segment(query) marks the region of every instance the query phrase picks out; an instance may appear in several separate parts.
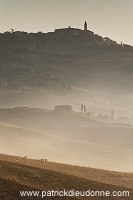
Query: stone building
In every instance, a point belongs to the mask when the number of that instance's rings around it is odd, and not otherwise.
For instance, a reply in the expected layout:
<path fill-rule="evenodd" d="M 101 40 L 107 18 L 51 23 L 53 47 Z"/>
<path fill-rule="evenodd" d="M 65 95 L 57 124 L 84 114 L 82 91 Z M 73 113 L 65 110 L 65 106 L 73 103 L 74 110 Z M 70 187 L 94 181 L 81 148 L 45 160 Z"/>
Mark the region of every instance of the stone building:
<path fill-rule="evenodd" d="M 67 36 L 79 36 L 86 35 L 90 36 L 94 35 L 94 32 L 91 31 L 87 29 L 87 23 L 85 20 L 84 26 L 84 30 L 76 28 L 71 28 L 70 26 L 67 28 L 55 29 L 55 33 L 61 36 L 64 36 L 62 35 Z"/>
<path fill-rule="evenodd" d="M 72 110 L 72 106 L 68 105 L 59 105 L 55 106 L 54 112 L 55 111 L 60 112 L 64 112 L 62 113 L 67 112 L 71 112 Z"/>

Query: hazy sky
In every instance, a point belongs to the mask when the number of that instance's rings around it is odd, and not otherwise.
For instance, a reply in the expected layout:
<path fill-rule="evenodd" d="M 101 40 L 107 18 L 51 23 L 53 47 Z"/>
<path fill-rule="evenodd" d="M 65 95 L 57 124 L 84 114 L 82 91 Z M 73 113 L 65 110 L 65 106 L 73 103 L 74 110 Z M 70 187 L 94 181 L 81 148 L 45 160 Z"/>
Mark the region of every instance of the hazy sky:
<path fill-rule="evenodd" d="M 88 28 L 98 34 L 104 37 L 108 36 L 110 38 L 119 42 L 124 41 L 122 42 L 127 43 L 133 45 L 133 0 L 0 0 L 0 32 L 9 31 L 12 27 L 16 32 L 17 30 L 31 32 L 36 32 L 40 31 L 45 32 L 54 31 L 54 29 L 58 28 L 71 26 L 77 28 L 83 28 L 83 24 L 85 20 L 88 22 Z"/>

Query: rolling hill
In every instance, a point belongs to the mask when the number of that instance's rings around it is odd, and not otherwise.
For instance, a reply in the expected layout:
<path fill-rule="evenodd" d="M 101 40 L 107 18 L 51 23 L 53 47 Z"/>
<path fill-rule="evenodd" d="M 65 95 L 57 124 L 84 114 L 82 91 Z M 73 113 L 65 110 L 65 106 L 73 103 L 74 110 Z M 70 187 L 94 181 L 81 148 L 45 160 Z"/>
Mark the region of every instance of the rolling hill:
<path fill-rule="evenodd" d="M 71 88 L 74 84 L 77 87 L 91 89 L 97 89 L 101 91 L 108 91 L 116 93 L 121 93 L 125 90 L 125 93 L 132 92 L 132 80 L 133 72 L 132 68 L 133 60 L 132 58 L 133 52 L 132 46 L 124 44 L 118 44 L 114 41 L 108 38 L 104 38 L 94 33 L 91 35 L 87 34 L 77 35 L 69 34 L 69 29 L 63 35 L 57 32 L 47 33 L 28 33 L 19 31 L 0 33 L 0 40 L 1 45 L 0 52 L 0 87 L 11 90 L 13 89 L 32 88 L 41 88 L 48 91 L 51 91 L 57 94 L 68 94 L 71 90 Z"/>
<path fill-rule="evenodd" d="M 39 191 L 46 190 L 46 191 L 51 190 L 58 190 L 56 189 L 62 190 L 64 189 L 69 190 L 73 189 L 83 191 L 87 191 L 88 189 L 96 191 L 98 190 L 103 191 L 110 191 L 112 194 L 112 191 L 130 191 L 130 197 L 95 197 L 94 199 L 109 199 L 111 200 L 116 199 L 120 199 L 124 200 L 128 199 L 132 199 L 133 189 L 130 182 L 132 175 L 125 173 L 121 173 L 99 170 L 94 169 L 58 164 L 56 163 L 44 162 L 37 160 L 21 159 L 14 163 L 15 160 L 21 157 L 9 156 L 1 154 L 0 157 L 0 180 L 1 178 L 0 186 L 3 190 L 3 186 L 7 185 L 2 192 L 2 196 L 5 200 L 8 199 L 9 195 L 11 200 L 13 199 L 17 200 L 20 194 L 19 191 L 22 190 L 35 190 Z M 75 198 L 75 197 L 71 199 L 91 199 L 93 197 L 89 197 Z M 89 178 L 89 174 L 91 174 L 91 178 Z M 29 198 L 21 198 L 26 200 Z M 65 198 L 70 199 L 72 198 Z M 53 198 L 48 198 L 51 199 Z"/>
<path fill-rule="evenodd" d="M 125 140 L 128 136 L 128 134 L 130 139 L 132 136 L 132 128 L 106 127 L 96 128 L 94 127 L 90 128 L 76 127 L 69 126 L 68 122 L 68 127 L 60 128 L 55 126 L 44 129 L 44 126 L 40 126 L 40 122 L 37 129 L 37 124 L 34 126 L 31 125 L 27 127 L 3 123 L 1 123 L 0 130 L 0 151 L 4 153 L 18 155 L 23 155 L 25 154 L 33 158 L 40 158 L 47 157 L 49 160 L 58 162 L 63 163 L 73 164 L 82 166 L 86 166 L 98 168 L 110 169 L 120 171 L 127 171 L 131 172 L 133 163 L 133 156 L 132 141 L 131 139 Z M 120 132 L 122 129 L 123 133 Z M 42 118 L 42 123 L 44 120 Z"/>

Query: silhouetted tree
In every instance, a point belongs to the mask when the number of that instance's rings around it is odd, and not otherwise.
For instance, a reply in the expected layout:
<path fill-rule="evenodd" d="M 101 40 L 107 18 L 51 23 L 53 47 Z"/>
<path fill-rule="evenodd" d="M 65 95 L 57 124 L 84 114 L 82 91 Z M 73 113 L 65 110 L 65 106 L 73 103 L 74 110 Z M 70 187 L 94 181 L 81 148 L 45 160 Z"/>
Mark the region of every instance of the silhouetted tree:
<path fill-rule="evenodd" d="M 84 106 L 85 105 L 81 104 L 81 113 L 83 111 L 84 107 Z"/>
<path fill-rule="evenodd" d="M 84 110 L 83 108 L 85 114 L 86 112 L 86 106 L 84 104 Z"/>
<path fill-rule="evenodd" d="M 111 114 L 111 120 L 114 120 L 114 111 L 112 109 Z"/>

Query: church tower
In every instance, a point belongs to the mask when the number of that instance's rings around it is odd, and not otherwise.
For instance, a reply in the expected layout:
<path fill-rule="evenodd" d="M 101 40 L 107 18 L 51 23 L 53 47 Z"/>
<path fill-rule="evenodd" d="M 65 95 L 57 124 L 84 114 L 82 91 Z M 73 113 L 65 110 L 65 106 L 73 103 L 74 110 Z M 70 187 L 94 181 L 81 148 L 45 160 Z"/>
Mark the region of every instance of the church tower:
<path fill-rule="evenodd" d="M 84 31 L 87 31 L 87 22 L 85 20 L 84 27 Z"/>

